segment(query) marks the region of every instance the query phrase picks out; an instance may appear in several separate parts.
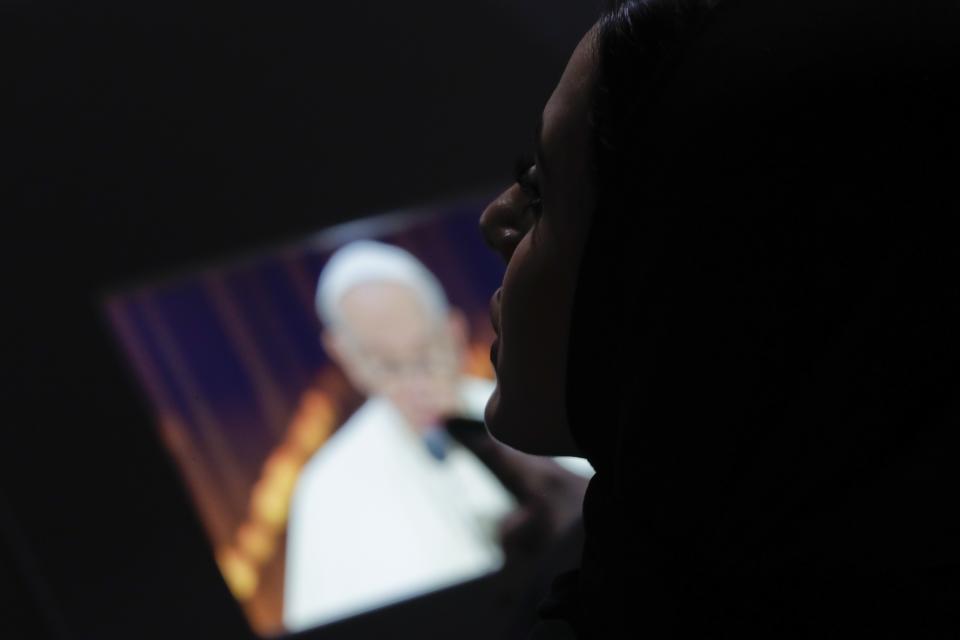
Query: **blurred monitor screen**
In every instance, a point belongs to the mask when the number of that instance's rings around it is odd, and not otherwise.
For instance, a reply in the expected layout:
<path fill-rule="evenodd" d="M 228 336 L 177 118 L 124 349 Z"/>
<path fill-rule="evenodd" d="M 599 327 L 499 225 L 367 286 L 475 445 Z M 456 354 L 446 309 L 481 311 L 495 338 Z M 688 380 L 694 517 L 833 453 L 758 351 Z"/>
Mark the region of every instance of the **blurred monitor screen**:
<path fill-rule="evenodd" d="M 514 505 L 512 497 L 484 466 L 441 428 L 446 415 L 480 419 L 493 385 L 488 349 L 492 339 L 487 301 L 502 279 L 501 261 L 484 247 L 477 230 L 478 206 L 460 205 L 372 218 L 329 229 L 299 243 L 115 292 L 105 301 L 108 319 L 152 406 L 160 436 L 176 462 L 211 541 L 223 577 L 259 634 L 272 635 L 312 628 L 497 571 L 504 559 L 496 538 L 496 524 Z"/>

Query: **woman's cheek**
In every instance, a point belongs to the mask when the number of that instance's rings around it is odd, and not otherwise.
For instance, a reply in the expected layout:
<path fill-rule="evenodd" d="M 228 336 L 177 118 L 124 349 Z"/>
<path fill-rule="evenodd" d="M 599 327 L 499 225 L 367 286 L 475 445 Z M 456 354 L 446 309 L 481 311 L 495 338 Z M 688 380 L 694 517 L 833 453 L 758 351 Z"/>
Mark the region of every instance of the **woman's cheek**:
<path fill-rule="evenodd" d="M 549 395 L 563 391 L 555 383 L 560 377 L 556 369 L 565 367 L 566 340 L 572 301 L 560 255 L 545 242 L 546 234 L 528 234 L 518 246 L 505 274 L 501 311 L 501 341 L 503 349 L 501 364 L 508 368 L 504 373 L 521 377 L 516 382 L 525 387 L 525 394 L 535 395 L 534 389 L 549 387 Z"/>

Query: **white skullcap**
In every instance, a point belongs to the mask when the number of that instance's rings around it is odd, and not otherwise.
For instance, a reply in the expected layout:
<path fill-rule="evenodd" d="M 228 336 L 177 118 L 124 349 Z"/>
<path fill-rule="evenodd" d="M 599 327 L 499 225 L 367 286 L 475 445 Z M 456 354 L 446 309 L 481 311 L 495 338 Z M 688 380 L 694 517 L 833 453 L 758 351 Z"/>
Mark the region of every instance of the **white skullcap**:
<path fill-rule="evenodd" d="M 349 243 L 335 252 L 324 266 L 318 280 L 315 302 L 316 311 L 323 324 L 328 327 L 337 326 L 340 299 L 350 290 L 358 285 L 373 282 L 389 282 L 402 284 L 411 288 L 421 299 L 430 312 L 441 316 L 447 311 L 447 300 L 443 288 L 435 276 L 415 257 L 405 250 L 395 246 L 368 240 L 362 240 Z"/>

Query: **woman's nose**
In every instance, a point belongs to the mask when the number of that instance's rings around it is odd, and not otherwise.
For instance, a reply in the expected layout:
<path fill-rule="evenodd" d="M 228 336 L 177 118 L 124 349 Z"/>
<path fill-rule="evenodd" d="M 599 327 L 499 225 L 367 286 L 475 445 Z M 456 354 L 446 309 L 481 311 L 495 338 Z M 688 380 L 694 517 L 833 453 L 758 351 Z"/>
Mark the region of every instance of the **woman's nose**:
<path fill-rule="evenodd" d="M 521 228 L 522 218 L 520 211 L 518 198 L 522 197 L 522 192 L 518 185 L 513 185 L 498 196 L 489 204 L 480 216 L 479 224 L 482 235 L 487 244 L 505 260 L 509 261 L 516 247 L 522 238 L 526 230 Z"/>

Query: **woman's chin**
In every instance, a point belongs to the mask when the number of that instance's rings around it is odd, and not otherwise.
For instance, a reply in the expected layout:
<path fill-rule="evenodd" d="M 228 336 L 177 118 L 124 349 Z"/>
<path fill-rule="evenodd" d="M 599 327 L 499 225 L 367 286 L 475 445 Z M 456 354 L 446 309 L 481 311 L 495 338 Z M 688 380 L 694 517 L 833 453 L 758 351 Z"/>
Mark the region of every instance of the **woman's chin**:
<path fill-rule="evenodd" d="M 509 411 L 504 411 L 499 383 L 489 398 L 484 411 L 484 420 L 488 431 L 496 440 L 513 448 L 525 451 L 517 439 L 516 425 L 511 423 Z"/>
<path fill-rule="evenodd" d="M 504 398 L 499 382 L 487 402 L 484 413 L 484 421 L 491 436 L 501 443 L 528 454 L 542 456 L 584 456 L 573 440 L 568 428 L 564 415 L 550 415 L 548 411 L 556 406 L 540 406 L 524 397 L 517 403 L 515 395 Z"/>
<path fill-rule="evenodd" d="M 490 434 L 499 441 L 503 442 L 498 432 L 499 420 L 500 390 L 499 383 L 494 389 L 485 406 L 484 413 L 484 422 Z"/>
<path fill-rule="evenodd" d="M 536 433 L 537 421 L 531 417 L 521 416 L 518 411 L 512 410 L 509 404 L 503 402 L 499 385 L 496 386 L 487 403 L 484 412 L 484 419 L 488 432 L 499 442 L 519 451 L 534 455 L 555 455 L 546 441 Z"/>

